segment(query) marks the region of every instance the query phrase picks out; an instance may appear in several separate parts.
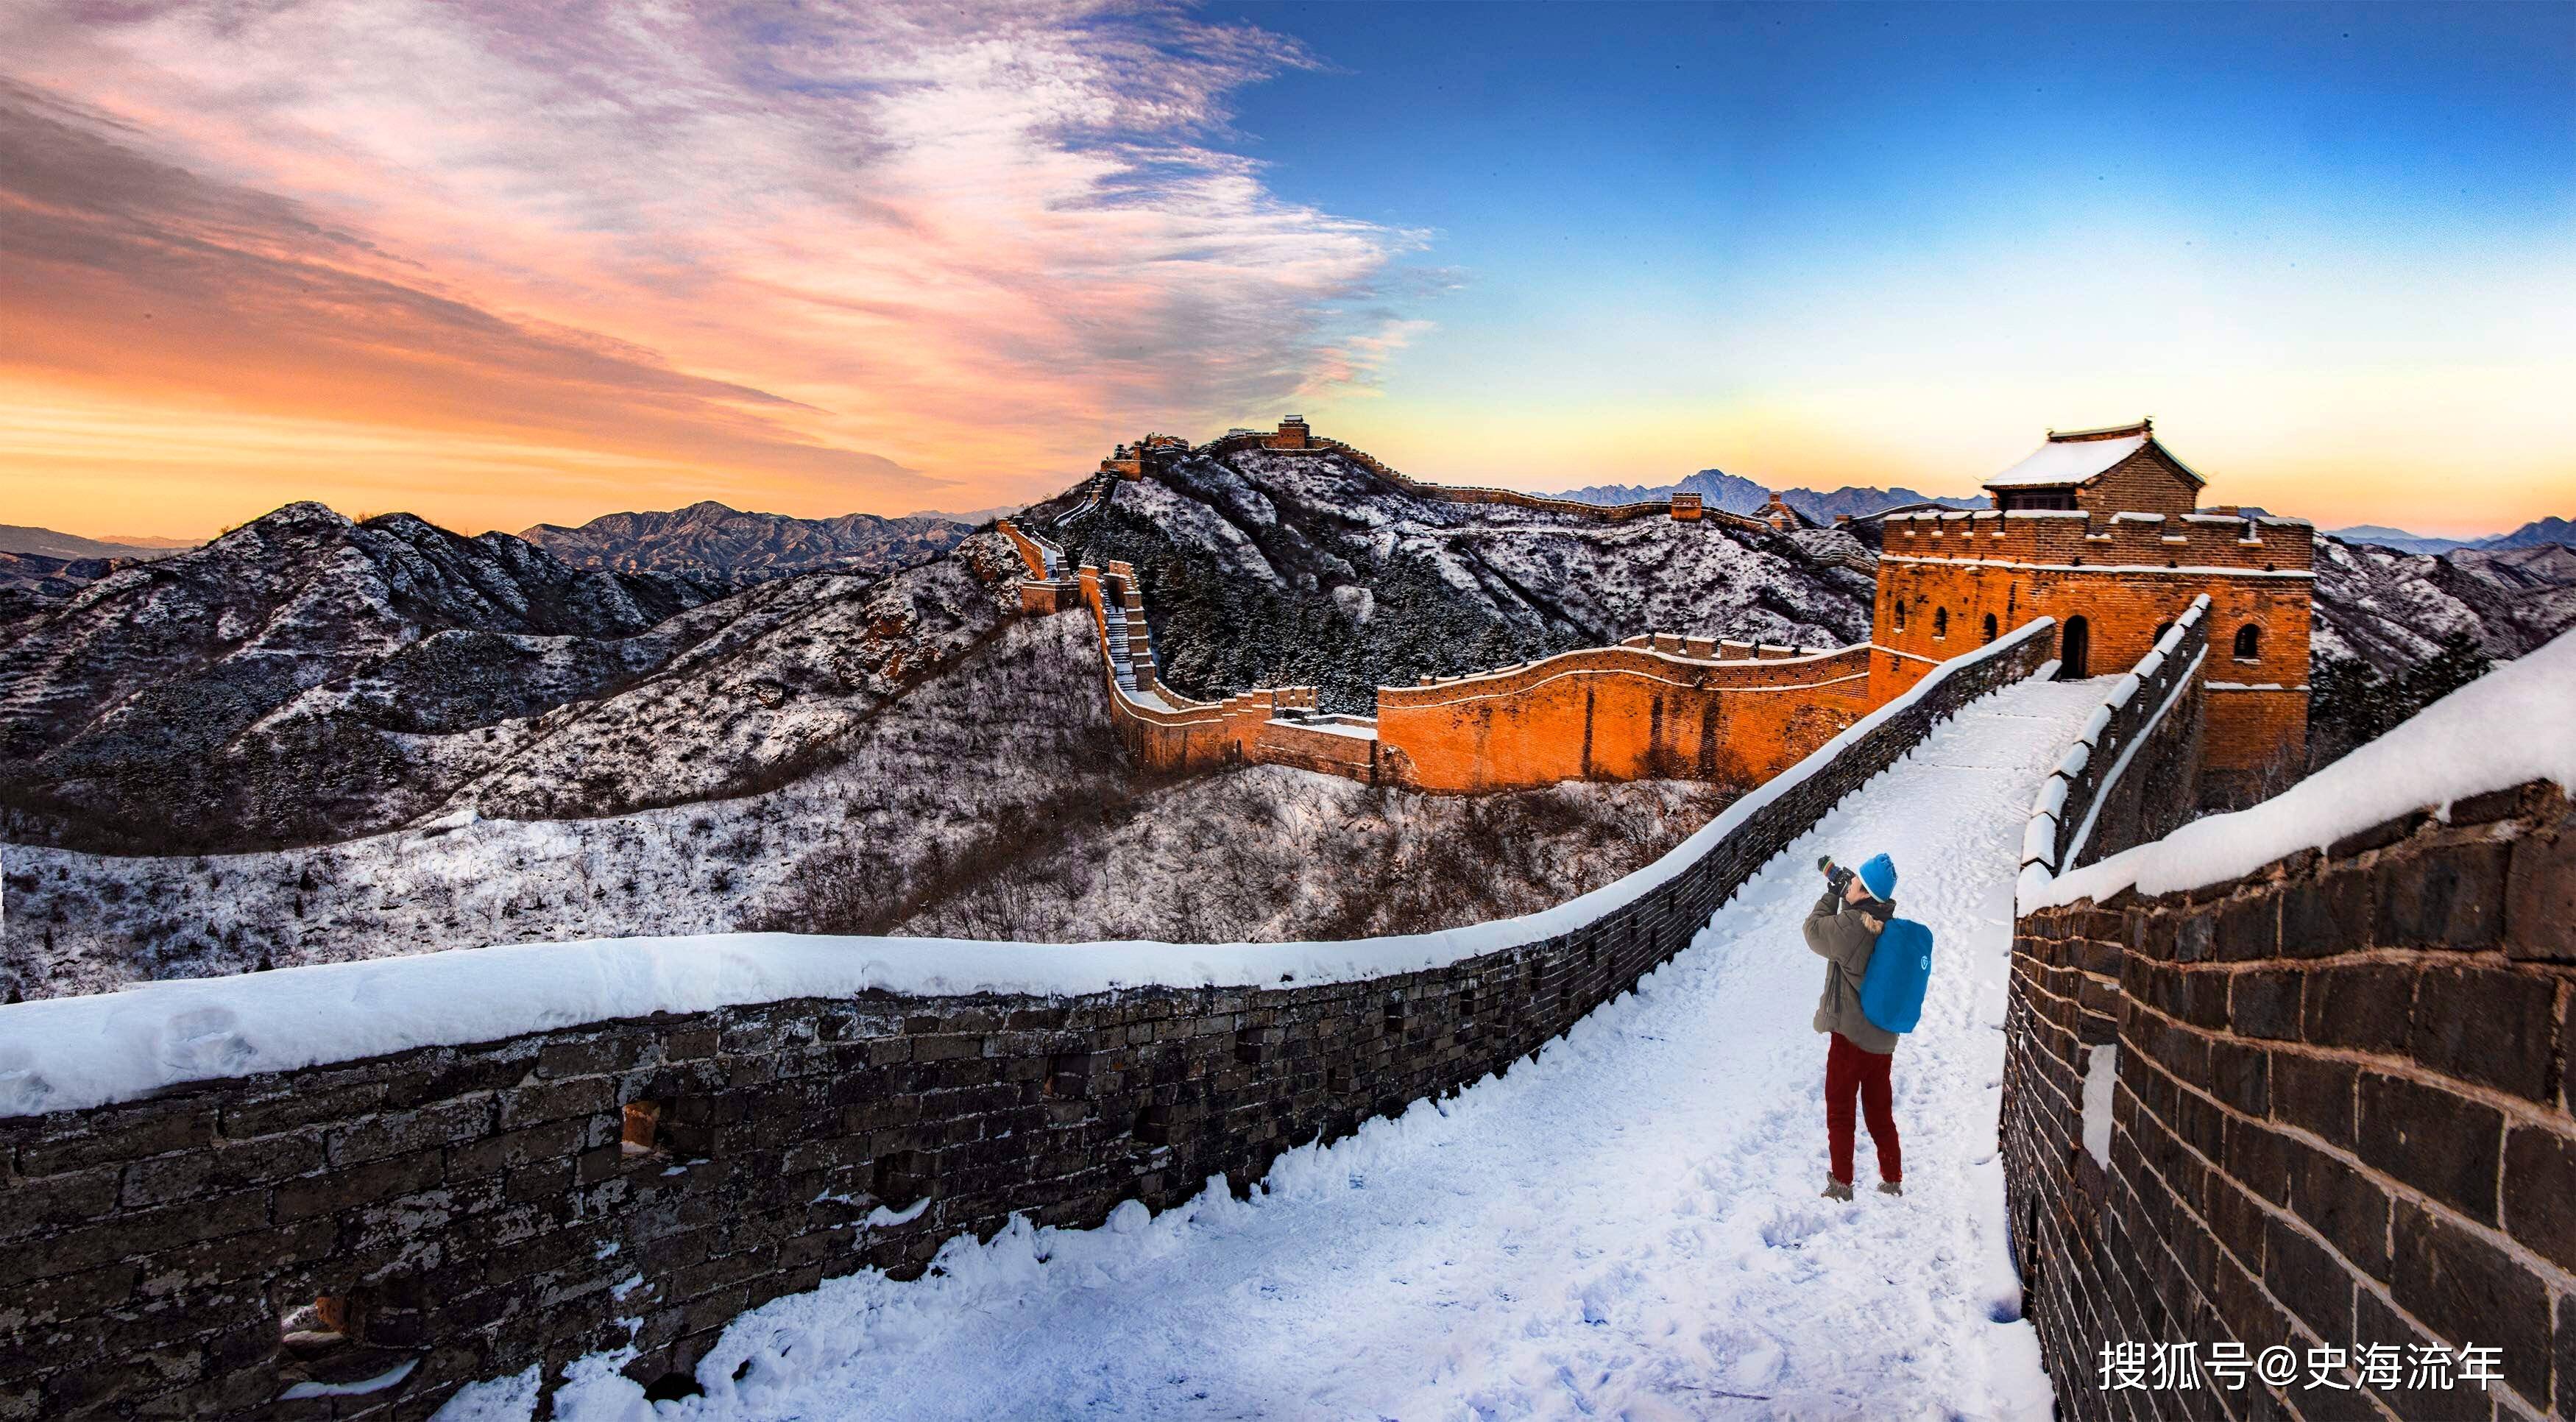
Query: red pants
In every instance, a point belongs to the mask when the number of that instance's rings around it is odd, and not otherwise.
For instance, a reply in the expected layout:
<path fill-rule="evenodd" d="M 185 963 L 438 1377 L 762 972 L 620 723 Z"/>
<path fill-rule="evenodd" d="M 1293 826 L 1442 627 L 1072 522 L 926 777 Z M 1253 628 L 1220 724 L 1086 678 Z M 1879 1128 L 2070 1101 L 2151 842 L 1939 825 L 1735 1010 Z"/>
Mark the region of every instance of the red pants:
<path fill-rule="evenodd" d="M 1825 1096 L 1832 1176 L 1845 1184 L 1853 1180 L 1854 1098 L 1857 1093 L 1877 1154 L 1882 1180 L 1899 1181 L 1902 1177 L 1900 1147 L 1892 1112 L 1890 1073 L 1892 1055 L 1864 1051 L 1839 1033 L 1832 1033 L 1826 1072 Z"/>

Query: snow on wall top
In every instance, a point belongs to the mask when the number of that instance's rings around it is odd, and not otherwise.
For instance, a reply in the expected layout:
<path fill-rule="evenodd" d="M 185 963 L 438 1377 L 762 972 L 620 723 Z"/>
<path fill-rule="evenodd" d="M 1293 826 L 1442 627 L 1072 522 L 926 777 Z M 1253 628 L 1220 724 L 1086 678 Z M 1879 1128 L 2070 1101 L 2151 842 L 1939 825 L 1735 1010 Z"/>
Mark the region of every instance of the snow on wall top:
<path fill-rule="evenodd" d="M 2520 660 L 2507 662 L 2286 792 L 2244 811 L 2199 820 L 2154 843 L 2142 845 L 2059 877 L 2024 903 L 2026 909 L 2108 898 L 2126 887 L 2154 895 L 2233 879 L 2303 849 L 2324 847 L 2341 838 L 2430 804 L 2445 813 L 2455 800 L 2546 778 L 2576 790 L 2576 721 L 2565 708 L 2576 704 L 2576 632 L 2562 635 Z"/>
<path fill-rule="evenodd" d="M 2116 439 L 2070 441 L 2050 439 L 2025 459 L 1983 482 L 1986 488 L 2046 487 L 2078 483 L 2100 474 L 2142 449 L 2152 436 L 2144 433 Z"/>
<path fill-rule="evenodd" d="M 1952 659 L 1773 779 L 1742 797 L 1650 866 L 1537 914 L 1427 933 L 1332 942 L 1205 945 L 1137 941 L 1058 945 L 946 939 L 731 933 L 498 946 L 297 967 L 223 977 L 154 981 L 107 993 L 0 1005 L 0 1117 L 73 1110 L 132 1099 L 178 1083 L 258 1074 L 666 1012 L 685 1013 L 804 997 L 843 997 L 874 989 L 915 997 L 993 992 L 1064 996 L 1150 986 L 1240 986 L 1351 981 L 1429 968 L 1571 932 L 1637 900 L 1687 870 L 1748 819 L 1961 671 L 2007 653 L 2054 624 L 2041 617 L 1969 655 Z"/>

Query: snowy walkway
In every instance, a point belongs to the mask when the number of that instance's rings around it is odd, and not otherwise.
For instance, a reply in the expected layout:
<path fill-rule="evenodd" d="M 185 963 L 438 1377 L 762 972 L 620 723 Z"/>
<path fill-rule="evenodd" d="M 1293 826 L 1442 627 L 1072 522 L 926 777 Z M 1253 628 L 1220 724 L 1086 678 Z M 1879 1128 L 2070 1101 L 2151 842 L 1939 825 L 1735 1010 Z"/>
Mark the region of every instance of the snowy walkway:
<path fill-rule="evenodd" d="M 2032 790 L 2103 693 L 2101 683 L 2014 686 L 1971 707 L 1767 869 L 1680 957 L 1513 1074 L 1277 1164 L 1267 1193 L 1239 1202 L 1221 1192 L 1152 1220 L 1133 1204 L 1097 1232 L 1010 1232 L 987 1246 L 951 1245 L 942 1275 L 903 1285 L 857 1275 L 746 1314 L 705 1368 L 710 1396 L 662 1405 L 664 1416 L 776 1419 L 1068 1417 L 1465 1418 L 1556 1417 L 2047 1417 L 2048 1391 L 2005 1255 L 2001 1173 L 1994 1146 L 2013 863 Z M 1932 925 L 1942 951 L 1921 1029 L 1900 1048 L 1895 1073 L 1909 1195 L 1893 1200 L 1867 1193 L 1873 1172 L 1865 1130 L 1858 1144 L 1864 1195 L 1851 1205 L 1823 1202 L 1822 1041 L 1809 1024 L 1822 973 L 1797 924 L 1820 890 L 1818 852 L 1853 862 L 1883 849 L 1901 866 L 1900 909 Z M 631 1383 L 602 1377 L 557 1396 L 572 1419 L 652 1417 Z"/>

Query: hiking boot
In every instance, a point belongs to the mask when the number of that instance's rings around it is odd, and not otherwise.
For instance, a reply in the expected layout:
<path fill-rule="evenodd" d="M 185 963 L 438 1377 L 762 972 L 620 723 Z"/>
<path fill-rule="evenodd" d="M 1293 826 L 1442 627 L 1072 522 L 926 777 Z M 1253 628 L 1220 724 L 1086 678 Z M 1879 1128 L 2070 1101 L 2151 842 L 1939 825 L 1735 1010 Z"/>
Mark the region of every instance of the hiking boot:
<path fill-rule="evenodd" d="M 1828 1184 L 1821 1193 L 1821 1198 L 1843 1201 L 1851 1201 L 1854 1197 L 1853 1187 L 1851 1183 L 1835 1179 L 1829 1177 Z"/>
<path fill-rule="evenodd" d="M 1901 1182 L 1894 1180 L 1883 1180 L 1876 1186 L 1879 1193 L 1890 1196 L 1901 1196 L 1903 1192 Z"/>

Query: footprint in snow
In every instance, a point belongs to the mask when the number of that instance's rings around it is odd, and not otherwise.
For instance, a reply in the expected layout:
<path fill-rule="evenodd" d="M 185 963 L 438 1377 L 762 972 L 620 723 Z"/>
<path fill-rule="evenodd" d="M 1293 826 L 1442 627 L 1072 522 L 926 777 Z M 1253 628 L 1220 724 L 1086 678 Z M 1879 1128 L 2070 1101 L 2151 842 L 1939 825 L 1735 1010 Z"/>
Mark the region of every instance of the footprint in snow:
<path fill-rule="evenodd" d="M 253 1046 L 237 1029 L 237 1016 L 228 1009 L 210 1006 L 178 1014 L 163 1028 L 160 1055 L 163 1064 L 175 1072 L 193 1075 L 238 1074 L 256 1054 Z"/>
<path fill-rule="evenodd" d="M 1780 1212 L 1762 1227 L 1761 1234 L 1765 1244 L 1773 1248 L 1796 1247 L 1825 1228 L 1828 1220 L 1815 1212 L 1793 1210 Z"/>

